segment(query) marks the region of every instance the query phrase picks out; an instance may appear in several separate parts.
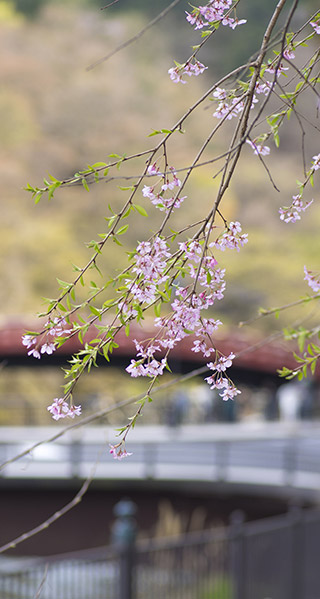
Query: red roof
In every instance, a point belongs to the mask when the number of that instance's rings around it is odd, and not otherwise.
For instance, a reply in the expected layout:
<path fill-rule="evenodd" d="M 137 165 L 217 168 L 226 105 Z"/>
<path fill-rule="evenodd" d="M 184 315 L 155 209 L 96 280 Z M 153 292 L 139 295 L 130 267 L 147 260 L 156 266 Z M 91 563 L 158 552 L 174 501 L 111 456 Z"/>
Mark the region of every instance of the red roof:
<path fill-rule="evenodd" d="M 292 354 L 294 348 L 282 339 L 270 341 L 266 338 L 249 335 L 245 330 L 234 329 L 216 336 L 215 340 L 217 349 L 226 355 L 232 352 L 237 355 L 233 364 L 239 368 L 270 373 L 275 373 L 277 369 L 283 366 L 294 368 L 296 363 Z M 27 356 L 27 348 L 22 345 L 21 336 L 28 330 L 37 330 L 17 322 L 0 327 L 0 360 Z M 135 350 L 132 339 L 142 340 L 153 336 L 152 330 L 145 330 L 140 327 L 132 328 L 128 338 L 122 330 L 115 339 L 119 345 L 118 349 L 114 350 L 114 354 L 122 357 L 134 358 Z M 199 366 L 207 362 L 202 355 L 191 351 L 192 339 L 190 335 L 181 341 L 171 352 L 171 358 L 186 362 L 198 362 Z M 82 347 L 77 337 L 75 335 L 56 351 L 61 356 L 70 356 Z M 97 331 L 94 329 L 85 336 L 87 341 L 96 337 Z"/>

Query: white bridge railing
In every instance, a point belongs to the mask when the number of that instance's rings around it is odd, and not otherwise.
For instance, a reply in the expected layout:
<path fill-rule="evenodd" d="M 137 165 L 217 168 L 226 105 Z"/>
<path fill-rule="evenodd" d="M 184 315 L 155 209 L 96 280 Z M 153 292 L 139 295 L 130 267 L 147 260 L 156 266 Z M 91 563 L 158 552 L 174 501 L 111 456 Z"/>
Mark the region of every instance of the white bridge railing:
<path fill-rule="evenodd" d="M 115 441 L 115 430 L 103 426 L 78 428 L 69 431 L 54 442 L 40 444 L 34 450 L 28 451 L 35 443 L 51 438 L 57 431 L 52 427 L 0 427 L 0 464 L 6 464 L 0 471 L 0 486 L 8 479 L 84 479 L 91 475 L 94 468 L 94 479 L 154 480 L 161 481 L 192 481 L 201 483 L 222 482 L 246 485 L 264 485 L 270 487 L 293 487 L 320 498 L 320 423 L 245 423 L 224 425 L 214 424 L 170 428 L 163 426 L 141 426 L 131 432 L 127 445 L 128 451 L 132 452 L 132 456 L 120 461 L 113 459 L 109 452 L 109 443 Z M 19 460 L 13 457 L 27 451 Z"/>

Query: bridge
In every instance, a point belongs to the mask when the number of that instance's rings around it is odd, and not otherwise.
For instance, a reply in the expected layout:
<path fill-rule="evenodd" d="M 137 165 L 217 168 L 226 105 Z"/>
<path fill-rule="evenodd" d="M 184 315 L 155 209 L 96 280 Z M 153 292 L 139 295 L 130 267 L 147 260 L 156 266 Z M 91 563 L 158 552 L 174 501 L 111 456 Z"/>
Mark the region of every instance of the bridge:
<path fill-rule="evenodd" d="M 133 455 L 120 461 L 113 459 L 109 452 L 109 442 L 115 442 L 114 430 L 103 426 L 75 428 L 54 442 L 41 444 L 30 450 L 34 444 L 51 437 L 55 432 L 52 427 L 0 427 L 0 463 L 8 462 L 0 471 L 0 488 L 17 481 L 46 481 L 47 485 L 54 482 L 77 483 L 92 476 L 94 481 L 100 485 L 112 481 L 139 481 L 146 484 L 195 485 L 210 488 L 216 485 L 229 485 L 254 492 L 290 496 L 295 493 L 306 499 L 317 502 L 320 498 L 320 424 L 316 422 L 269 423 L 253 422 L 252 423 L 187 425 L 174 428 L 159 426 L 139 426 L 131 432 L 127 444 L 127 449 Z M 25 454 L 18 460 L 11 461 L 17 454 Z"/>
<path fill-rule="evenodd" d="M 234 328 L 223 333 L 217 333 L 215 340 L 216 346 L 219 351 L 227 356 L 231 351 L 236 355 L 233 365 L 230 371 L 231 377 L 235 376 L 238 381 L 246 381 L 261 386 L 261 377 L 273 378 L 277 385 L 283 382 L 277 375 L 277 369 L 284 367 L 293 368 L 297 365 L 292 352 L 297 348 L 282 339 L 265 338 L 238 328 Z M 35 323 L 27 322 L 9 322 L 0 327 L 0 362 L 7 367 L 13 367 L 22 365 L 40 369 L 44 365 L 54 367 L 64 365 L 71 356 L 82 347 L 76 335 L 71 338 L 52 355 L 48 356 L 44 354 L 40 360 L 36 360 L 28 356 L 26 347 L 22 345 L 21 339 L 26 330 L 39 330 L 39 321 Z M 112 364 L 116 366 L 126 366 L 135 355 L 134 338 L 140 341 L 153 336 L 154 330 L 149 327 L 144 328 L 132 326 L 128 338 L 123 330 L 118 333 L 116 340 L 119 346 L 113 353 Z M 191 351 L 192 343 L 192 338 L 188 336 L 181 341 L 170 353 L 170 366 L 173 372 L 186 372 L 194 368 L 205 365 L 208 360 L 203 358 L 202 354 Z M 87 342 L 96 337 L 96 330 L 93 326 L 88 332 L 85 338 Z M 103 357 L 98 357 L 98 364 L 106 367 L 107 363 Z M 320 369 L 316 369 L 315 377 L 320 378 Z"/>

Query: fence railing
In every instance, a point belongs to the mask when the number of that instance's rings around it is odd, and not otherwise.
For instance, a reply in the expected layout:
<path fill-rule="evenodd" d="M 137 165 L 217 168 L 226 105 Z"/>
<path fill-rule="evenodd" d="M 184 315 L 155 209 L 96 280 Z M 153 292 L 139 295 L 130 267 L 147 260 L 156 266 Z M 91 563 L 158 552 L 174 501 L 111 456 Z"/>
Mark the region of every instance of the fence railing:
<path fill-rule="evenodd" d="M 111 547 L 84 551 L 72 554 L 39 560 L 32 560 L 24 566 L 8 558 L 0 559 L 0 599 L 237 599 L 320 599 L 319 547 L 320 543 L 320 510 L 302 510 L 294 506 L 288 514 L 255 522 L 245 523 L 241 512 L 234 513 L 229 527 L 198 533 L 188 534 L 175 539 L 135 542 L 132 532 L 133 519 L 127 514 L 119 518 L 115 527 L 114 542 Z"/>

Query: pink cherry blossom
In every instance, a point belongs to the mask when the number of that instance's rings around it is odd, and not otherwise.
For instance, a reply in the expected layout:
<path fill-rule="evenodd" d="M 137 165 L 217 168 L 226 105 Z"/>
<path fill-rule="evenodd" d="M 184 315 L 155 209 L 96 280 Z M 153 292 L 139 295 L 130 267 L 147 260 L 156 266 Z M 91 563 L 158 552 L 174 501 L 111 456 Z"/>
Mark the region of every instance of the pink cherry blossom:
<path fill-rule="evenodd" d="M 115 459 L 120 460 L 127 457 L 131 456 L 133 454 L 126 451 L 124 441 L 120 443 L 115 445 L 109 445 L 110 449 L 109 452 L 114 458 Z"/>
<path fill-rule="evenodd" d="M 213 93 L 213 97 L 220 100 L 225 100 L 227 96 L 227 93 L 225 89 L 223 88 L 217 87 Z"/>
<path fill-rule="evenodd" d="M 203 73 L 209 67 L 204 66 L 202 63 L 197 60 L 196 59 L 194 63 L 186 63 L 185 68 L 184 66 L 183 74 L 190 76 L 195 75 L 193 76 L 198 76 L 198 75 Z"/>
<path fill-rule="evenodd" d="M 58 420 L 67 417 L 73 418 L 81 414 L 81 406 L 76 406 L 70 405 L 66 402 L 64 398 L 56 398 L 50 406 L 46 409 L 52 414 L 52 418 L 57 421 Z"/>
<path fill-rule="evenodd" d="M 204 22 L 200 15 L 201 14 L 191 14 L 186 11 L 185 11 L 187 16 L 186 17 L 187 21 L 192 25 L 195 25 L 195 30 L 203 28 L 204 24 Z"/>
<path fill-rule="evenodd" d="M 50 355 L 55 351 L 56 347 L 54 343 L 44 343 L 41 347 L 40 351 L 42 355 L 44 353 Z"/>
<path fill-rule="evenodd" d="M 181 68 L 175 67 L 173 67 L 168 70 L 168 71 L 171 80 L 175 83 L 180 83 L 184 84 L 187 82 L 182 79 L 183 71 L 182 72 Z"/>
<path fill-rule="evenodd" d="M 287 59 L 288 60 L 293 60 L 295 57 L 295 55 L 292 49 L 292 48 L 287 47 L 283 52 L 283 57 Z"/>
<path fill-rule="evenodd" d="M 204 6 L 194 7 L 191 14 L 186 11 L 186 15 L 187 20 L 191 25 L 195 25 L 195 30 L 207 27 L 218 21 L 222 23 L 222 25 L 231 27 L 233 30 L 237 26 L 247 22 L 243 19 L 239 20 L 226 15 L 226 13 L 232 6 L 232 0 L 211 0 Z"/>
<path fill-rule="evenodd" d="M 247 143 L 251 146 L 254 151 L 254 154 L 257 155 L 265 156 L 270 154 L 270 148 L 267 146 L 260 144 L 255 143 L 254 141 L 252 142 L 251 140 L 247 139 L 246 142 Z"/>
<path fill-rule="evenodd" d="M 272 74 L 277 73 L 277 75 L 279 75 L 283 73 L 285 71 L 289 70 L 289 67 L 284 67 L 282 63 L 279 64 L 274 61 L 273 62 L 269 61 L 268 64 L 267 68 L 264 71 Z"/>
<path fill-rule="evenodd" d="M 156 175 L 158 174 L 160 169 L 157 167 L 156 163 L 154 163 L 148 167 L 147 171 L 149 175 Z"/>
<path fill-rule="evenodd" d="M 34 345 L 35 345 L 37 341 L 37 337 L 30 335 L 23 335 L 22 340 L 22 344 L 28 348 L 28 349 Z"/>
<path fill-rule="evenodd" d="M 236 356 L 232 353 L 231 353 L 227 356 L 222 356 L 224 355 L 219 356 L 217 360 L 213 363 L 213 362 L 208 363 L 207 366 L 209 369 L 218 372 L 223 372 L 228 368 L 232 367 L 232 362 L 235 357 Z"/>
<path fill-rule="evenodd" d="M 35 349 L 30 350 L 28 353 L 29 356 L 33 356 L 35 358 L 39 359 L 41 358 L 40 351 L 39 353 L 38 349 L 34 348 Z"/>
<path fill-rule="evenodd" d="M 305 204 L 303 203 L 302 196 L 299 194 L 293 197 L 293 201 L 289 207 L 284 207 L 279 209 L 280 219 L 286 223 L 290 223 L 288 222 L 294 223 L 301 219 L 300 213 L 305 211 L 313 202 L 313 199 Z"/>
<path fill-rule="evenodd" d="M 319 169 L 320 169 L 320 154 L 313 156 L 312 170 L 315 171 Z"/>
<path fill-rule="evenodd" d="M 226 385 L 220 394 L 220 395 L 224 401 L 231 399 L 232 401 L 237 394 L 241 394 L 241 391 L 234 386 L 233 384 L 229 384 L 227 387 Z"/>
<path fill-rule="evenodd" d="M 245 19 L 237 20 L 239 19 L 234 19 L 230 17 L 227 17 L 222 20 L 222 25 L 226 26 L 226 25 L 230 27 L 230 28 L 234 30 L 237 26 L 244 24 L 248 21 Z"/>
<path fill-rule="evenodd" d="M 60 337 L 71 333 L 72 329 L 66 328 L 67 324 L 66 320 L 62 317 L 56 317 L 52 320 L 50 320 L 45 323 L 45 330 L 37 335 L 23 335 L 21 343 L 29 349 L 28 355 L 32 356 L 37 359 L 40 359 L 43 354 L 51 355 L 56 349 L 57 345 L 53 339 L 53 337 Z"/>
<path fill-rule="evenodd" d="M 320 34 L 320 21 L 314 21 L 310 22 L 310 24 L 313 28 L 315 32 L 315 33 Z"/>
<path fill-rule="evenodd" d="M 262 94 L 266 96 L 269 94 L 272 86 L 272 83 L 268 81 L 264 81 L 266 82 L 257 82 L 255 89 L 255 92 L 258 94 Z"/>
<path fill-rule="evenodd" d="M 311 271 L 307 269 L 305 265 L 304 267 L 304 271 L 305 275 L 304 280 L 306 280 L 308 284 L 315 293 L 318 293 L 320 290 L 320 278 L 319 274 L 315 274 Z"/>
<path fill-rule="evenodd" d="M 248 241 L 248 234 L 240 234 L 242 230 L 240 223 L 237 221 L 233 222 L 230 222 L 226 231 L 216 240 L 215 245 L 218 248 L 223 251 L 227 248 L 232 249 L 236 249 L 238 252 Z"/>

